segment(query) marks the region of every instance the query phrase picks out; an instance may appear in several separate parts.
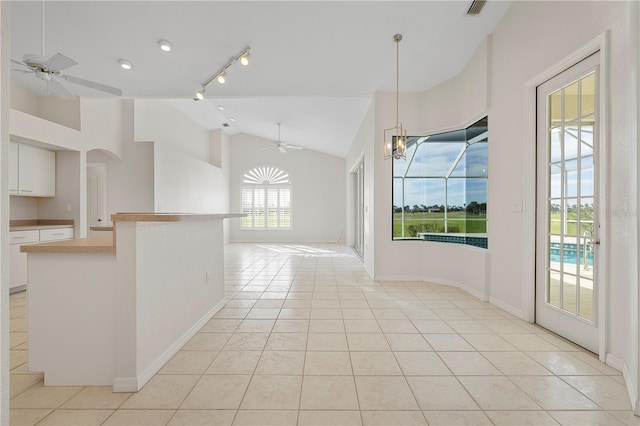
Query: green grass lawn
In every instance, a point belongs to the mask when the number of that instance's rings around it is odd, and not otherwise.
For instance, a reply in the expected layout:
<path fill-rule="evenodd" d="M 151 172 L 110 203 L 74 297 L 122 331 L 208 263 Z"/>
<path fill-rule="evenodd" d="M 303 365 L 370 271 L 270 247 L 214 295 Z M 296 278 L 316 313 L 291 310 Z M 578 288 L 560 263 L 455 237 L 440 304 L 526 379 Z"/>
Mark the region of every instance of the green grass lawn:
<path fill-rule="evenodd" d="M 471 216 L 467 217 L 465 212 L 452 212 L 448 214 L 448 225 L 450 228 L 450 232 L 463 233 L 486 233 L 486 216 Z M 438 230 L 437 232 L 443 232 L 444 228 L 444 213 L 434 213 L 421 212 L 417 213 L 405 213 L 405 238 L 411 237 L 408 227 L 412 225 L 419 227 L 426 225 Z M 402 213 L 393 213 L 393 237 L 402 237 Z M 452 227 L 457 227 L 457 230 L 452 230 Z M 424 232 L 423 229 L 418 232 Z"/>
<path fill-rule="evenodd" d="M 567 230 L 566 235 L 578 235 L 582 236 L 584 232 L 588 230 L 593 234 L 592 217 L 583 217 L 583 222 L 581 223 L 579 235 L 577 232 L 577 222 L 576 224 L 577 214 L 574 212 L 569 212 L 567 216 L 568 217 Z M 561 216 L 560 212 L 552 212 L 550 219 L 550 232 L 553 234 L 561 234 L 562 230 Z"/>

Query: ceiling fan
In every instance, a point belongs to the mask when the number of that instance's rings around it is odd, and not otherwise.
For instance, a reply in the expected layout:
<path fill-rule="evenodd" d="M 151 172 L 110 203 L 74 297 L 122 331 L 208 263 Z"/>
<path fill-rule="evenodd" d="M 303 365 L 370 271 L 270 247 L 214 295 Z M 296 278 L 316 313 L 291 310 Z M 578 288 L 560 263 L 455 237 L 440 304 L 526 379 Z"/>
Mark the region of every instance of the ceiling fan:
<path fill-rule="evenodd" d="M 76 61 L 60 53 L 47 58 L 45 55 L 44 6 L 44 0 L 42 6 L 42 55 L 32 54 L 25 54 L 20 62 L 11 58 L 11 62 L 22 67 L 20 70 L 15 68 L 11 70 L 28 74 L 34 74 L 36 78 L 47 82 L 47 94 L 51 91 L 60 96 L 65 97 L 76 97 L 66 86 L 67 82 L 112 94 L 118 96 L 122 96 L 122 90 L 117 88 L 80 78 L 60 73 L 61 71 L 78 64 Z"/>
<path fill-rule="evenodd" d="M 297 145 L 291 144 L 281 141 L 280 137 L 280 133 L 281 123 L 277 123 L 278 127 L 278 138 L 277 142 L 274 142 L 274 146 L 272 147 L 262 148 L 263 150 L 266 149 L 271 149 L 276 148 L 282 153 L 287 153 L 286 149 L 297 149 L 302 151 L 303 147 Z"/>

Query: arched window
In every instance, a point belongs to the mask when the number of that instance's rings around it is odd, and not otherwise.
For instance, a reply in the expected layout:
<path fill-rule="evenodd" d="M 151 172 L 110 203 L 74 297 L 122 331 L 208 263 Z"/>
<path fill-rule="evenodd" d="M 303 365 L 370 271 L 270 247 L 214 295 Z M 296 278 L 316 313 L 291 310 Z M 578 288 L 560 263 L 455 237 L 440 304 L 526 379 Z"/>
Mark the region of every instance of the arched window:
<path fill-rule="evenodd" d="M 260 166 L 244 173 L 241 197 L 242 212 L 248 216 L 243 218 L 241 228 L 246 229 L 260 229 L 265 230 L 292 229 L 291 204 L 291 184 L 288 173 L 276 167 L 268 166 Z"/>

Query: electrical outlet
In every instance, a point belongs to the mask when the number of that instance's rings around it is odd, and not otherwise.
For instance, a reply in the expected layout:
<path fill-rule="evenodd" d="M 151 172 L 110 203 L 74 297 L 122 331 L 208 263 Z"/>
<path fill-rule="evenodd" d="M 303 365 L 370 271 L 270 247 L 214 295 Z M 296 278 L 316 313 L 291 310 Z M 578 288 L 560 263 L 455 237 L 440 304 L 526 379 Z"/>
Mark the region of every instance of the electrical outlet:
<path fill-rule="evenodd" d="M 65 210 L 67 213 L 71 212 L 71 205 L 69 204 L 67 204 Z"/>

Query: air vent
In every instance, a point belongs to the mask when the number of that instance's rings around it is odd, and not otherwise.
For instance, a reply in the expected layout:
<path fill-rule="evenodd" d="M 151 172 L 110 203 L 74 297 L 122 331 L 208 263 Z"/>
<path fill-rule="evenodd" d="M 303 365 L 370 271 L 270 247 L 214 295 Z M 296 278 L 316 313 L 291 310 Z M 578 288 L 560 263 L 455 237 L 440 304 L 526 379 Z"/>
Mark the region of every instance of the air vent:
<path fill-rule="evenodd" d="M 225 127 L 229 127 L 229 124 L 227 123 L 222 123 L 222 126 Z"/>
<path fill-rule="evenodd" d="M 486 2 L 486 0 L 474 0 L 470 6 L 467 12 L 467 15 L 479 15 Z"/>

